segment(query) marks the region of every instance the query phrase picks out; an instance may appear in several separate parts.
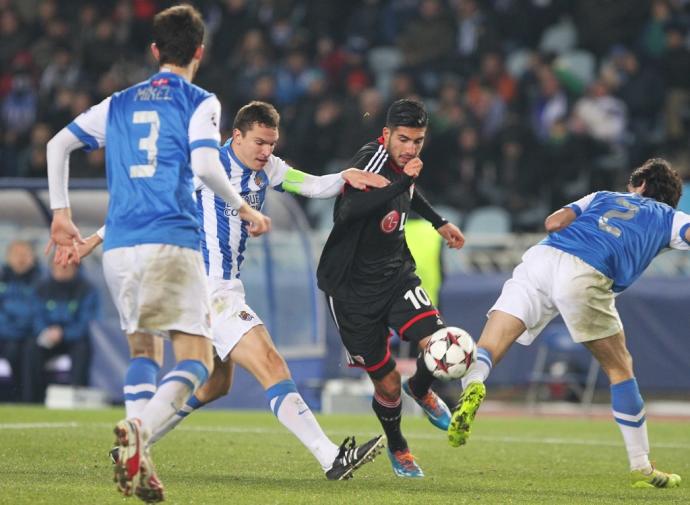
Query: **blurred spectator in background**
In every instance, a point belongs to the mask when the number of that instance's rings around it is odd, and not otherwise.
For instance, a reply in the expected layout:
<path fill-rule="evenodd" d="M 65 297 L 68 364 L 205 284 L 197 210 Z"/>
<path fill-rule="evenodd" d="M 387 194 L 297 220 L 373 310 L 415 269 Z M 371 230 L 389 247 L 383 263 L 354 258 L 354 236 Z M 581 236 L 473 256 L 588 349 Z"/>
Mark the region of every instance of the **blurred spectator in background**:
<path fill-rule="evenodd" d="M 33 319 L 33 337 L 27 348 L 24 361 L 23 385 L 25 394 L 24 398 L 26 402 L 40 403 L 44 401 L 48 378 L 45 368 L 47 361 L 53 357 L 66 354 L 70 356 L 71 364 L 70 377 L 72 386 L 87 386 L 91 361 L 90 323 L 98 317 L 99 303 L 96 289 L 81 273 L 78 265 L 59 266 L 51 263 L 51 276 L 37 285 Z"/>
<path fill-rule="evenodd" d="M 23 373 L 23 360 L 28 346 L 33 335 L 33 309 L 35 296 L 35 287 L 40 275 L 40 270 L 36 263 L 36 259 L 31 244 L 21 240 L 17 240 L 10 243 L 7 250 L 6 263 L 0 273 L 0 356 L 9 362 L 12 372 L 11 392 L 8 396 L 11 401 L 21 401 L 24 395 L 23 390 L 24 385 L 21 380 Z"/>
<path fill-rule="evenodd" d="M 278 153 L 317 173 L 335 164 L 371 136 L 381 110 L 397 99 L 415 97 L 425 102 L 432 115 L 423 161 L 440 169 L 423 172 L 419 182 L 431 201 L 447 201 L 462 210 L 471 210 L 474 204 L 502 202 L 511 212 L 525 205 L 525 199 L 508 197 L 526 180 L 535 201 L 527 207 L 550 207 L 571 192 L 584 193 L 623 182 L 623 168 L 664 152 L 688 158 L 690 131 L 690 2 L 683 0 L 600 1 L 596 0 L 355 0 L 344 2 L 313 0 L 216 0 L 199 3 L 208 24 L 207 55 L 199 70 L 198 83 L 216 93 L 223 105 L 220 130 L 228 131 L 228 121 L 240 106 L 254 99 L 278 103 L 287 134 L 277 146 Z M 75 0 L 71 2 L 0 0 L 0 177 L 43 175 L 44 156 L 40 147 L 46 126 L 54 133 L 75 116 L 115 91 L 148 77 L 153 65 L 148 49 L 151 18 L 166 3 L 153 0 Z M 102 159 L 80 152 L 73 155 L 73 176 L 102 177 Z M 505 132 L 520 124 L 528 143 L 507 141 Z M 470 166 L 481 166 L 483 175 L 467 178 Z M 453 181 L 460 194 L 452 196 L 443 181 Z M 464 132 L 465 148 L 458 148 L 460 132 Z M 536 219 L 532 231 L 542 229 Z M 520 165 L 517 178 L 510 174 Z"/>
<path fill-rule="evenodd" d="M 679 22 L 670 22 L 666 27 L 666 48 L 661 58 L 662 73 L 667 89 L 664 112 L 666 116 L 666 133 L 669 144 L 674 147 L 681 145 L 686 145 L 689 138 L 688 131 L 688 121 L 690 117 L 690 52 L 686 41 L 687 27 Z"/>

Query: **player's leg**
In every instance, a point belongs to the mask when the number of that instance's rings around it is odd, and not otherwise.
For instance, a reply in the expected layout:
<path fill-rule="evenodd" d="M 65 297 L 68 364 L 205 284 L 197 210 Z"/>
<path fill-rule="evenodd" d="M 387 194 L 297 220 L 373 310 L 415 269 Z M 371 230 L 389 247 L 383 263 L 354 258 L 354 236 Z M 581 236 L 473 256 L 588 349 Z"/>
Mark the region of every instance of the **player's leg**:
<path fill-rule="evenodd" d="M 167 421 L 154 432 L 148 441 L 148 445 L 153 445 L 173 429 L 193 412 L 207 404 L 223 396 L 227 395 L 230 390 L 232 383 L 234 364 L 229 360 L 224 361 L 215 355 L 213 369 L 207 381 L 192 394 L 182 408 L 177 411 L 176 414 Z"/>
<path fill-rule="evenodd" d="M 388 316 L 388 324 L 397 331 L 400 338 L 412 342 L 418 349 L 415 374 L 403 384 L 403 390 L 420 406 L 431 423 L 439 429 L 447 430 L 451 415 L 447 405 L 430 388 L 435 379 L 424 363 L 423 349 L 431 335 L 445 325 L 439 313 L 422 287 L 420 279 L 414 274 L 393 300 Z"/>
<path fill-rule="evenodd" d="M 147 333 L 137 332 L 127 336 L 130 350 L 130 361 L 126 372 L 123 391 L 127 418 L 135 418 L 139 417 L 145 406 L 155 393 L 157 388 L 157 376 L 163 361 L 163 338 Z"/>
<path fill-rule="evenodd" d="M 207 297 L 205 271 L 199 251 L 163 244 L 145 244 L 137 246 L 113 249 L 104 253 L 103 262 L 105 277 L 119 312 L 122 326 L 127 334 L 168 332 L 172 335 L 173 346 L 178 363 L 172 371 L 164 377 L 156 391 L 134 419 L 124 419 L 117 424 L 115 429 L 118 458 L 115 468 L 118 489 L 127 495 L 133 492 L 146 501 L 162 501 L 163 487 L 157 477 L 146 445 L 149 435 L 175 414 L 197 387 L 206 380 L 212 361 L 209 324 L 210 305 Z"/>
<path fill-rule="evenodd" d="M 649 459 L 649 445 L 644 404 L 633 372 L 632 359 L 627 349 L 623 331 L 612 336 L 583 343 L 599 362 L 611 383 L 611 401 L 614 418 L 620 429 L 625 443 L 631 470 L 631 479 L 633 487 L 677 487 L 681 480 L 680 476 L 659 471 L 652 466 Z"/>
<path fill-rule="evenodd" d="M 388 442 L 388 454 L 397 476 L 422 477 L 423 473 L 416 463 L 401 430 L 402 405 L 401 400 L 401 378 L 390 352 L 389 341 L 391 333 L 381 316 L 383 308 L 371 305 L 351 304 L 328 297 L 327 300 L 331 315 L 339 331 L 347 356 L 349 366 L 363 368 L 368 374 L 376 390 L 372 399 L 372 407 L 386 435 Z"/>
<path fill-rule="evenodd" d="M 139 417 L 145 431 L 151 434 L 156 432 L 185 405 L 187 401 L 201 385 L 205 383 L 213 368 L 212 345 L 210 340 L 201 336 L 178 332 L 171 332 L 171 339 L 177 363 L 161 380 L 156 392 L 142 411 Z"/>
<path fill-rule="evenodd" d="M 260 324 L 251 328 L 232 349 L 230 359 L 250 372 L 264 388 L 270 408 L 280 423 L 296 436 L 318 461 L 329 479 L 337 480 L 349 477 L 352 471 L 363 463 L 374 458 L 377 441 L 372 446 L 369 442 L 360 448 L 353 446 L 349 459 L 344 457 L 350 448 L 345 446 L 339 447 L 326 436 L 312 412 L 298 391 L 285 361 L 276 348 L 264 325 Z"/>
<path fill-rule="evenodd" d="M 528 346 L 556 314 L 556 309 L 550 299 L 551 287 L 554 281 L 553 271 L 558 262 L 558 255 L 555 249 L 537 246 L 527 251 L 523 257 L 523 262 L 514 269 L 513 276 L 504 284 L 501 295 L 489 311 L 488 319 L 477 343 L 477 359 L 463 378 L 463 392 L 453 413 L 448 431 L 450 446 L 457 447 L 466 443 L 470 435 L 470 429 L 479 408 L 486 394 L 485 382 L 489 376 L 494 364 L 499 362 L 513 343 L 518 340 Z"/>

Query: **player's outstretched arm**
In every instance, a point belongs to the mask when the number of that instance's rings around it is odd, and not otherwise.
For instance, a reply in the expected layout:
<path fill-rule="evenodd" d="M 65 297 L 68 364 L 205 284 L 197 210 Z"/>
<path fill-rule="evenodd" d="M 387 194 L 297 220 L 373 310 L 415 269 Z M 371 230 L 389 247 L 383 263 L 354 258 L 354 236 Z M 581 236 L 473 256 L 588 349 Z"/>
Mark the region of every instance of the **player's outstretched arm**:
<path fill-rule="evenodd" d="M 310 198 L 325 199 L 337 196 L 341 191 L 345 183 L 357 189 L 376 188 L 384 187 L 390 183 L 385 177 L 355 168 L 350 168 L 339 173 L 315 176 L 290 167 L 287 171 L 281 186 L 285 191 Z"/>
<path fill-rule="evenodd" d="M 569 208 L 561 208 L 550 215 L 546 218 L 545 223 L 546 231 L 550 233 L 562 230 L 572 223 L 577 217 L 577 215 L 573 209 Z"/>
<path fill-rule="evenodd" d="M 377 188 L 370 191 L 360 191 L 353 188 L 345 191 L 339 208 L 335 217 L 335 221 L 346 221 L 362 217 L 380 207 L 393 198 L 407 190 L 408 190 L 413 181 L 412 177 L 406 175 L 400 179 L 382 188 Z"/>

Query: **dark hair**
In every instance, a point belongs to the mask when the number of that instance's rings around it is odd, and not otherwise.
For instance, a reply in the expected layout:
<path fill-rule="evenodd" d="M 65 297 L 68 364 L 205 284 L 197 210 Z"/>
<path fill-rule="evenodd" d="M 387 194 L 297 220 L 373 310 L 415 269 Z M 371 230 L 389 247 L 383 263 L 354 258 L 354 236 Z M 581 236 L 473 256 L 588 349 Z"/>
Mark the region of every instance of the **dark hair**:
<path fill-rule="evenodd" d="M 280 115 L 273 105 L 260 101 L 253 101 L 240 108 L 235 116 L 233 124 L 233 129 L 239 129 L 244 136 L 248 130 L 252 128 L 253 124 L 256 123 L 271 128 L 279 128 Z"/>
<path fill-rule="evenodd" d="M 202 45 L 205 27 L 201 15 L 193 6 L 184 4 L 171 7 L 160 12 L 154 17 L 153 26 L 153 38 L 160 54 L 159 60 L 160 64 L 171 64 L 183 67 L 187 66 L 191 61 L 197 48 Z"/>
<path fill-rule="evenodd" d="M 677 171 L 672 168 L 669 162 L 661 158 L 653 158 L 648 160 L 642 165 L 634 170 L 629 179 L 629 184 L 633 187 L 638 187 L 645 183 L 645 188 L 642 196 L 648 197 L 667 204 L 674 208 L 676 207 L 680 198 L 682 191 L 682 181 Z"/>
<path fill-rule="evenodd" d="M 428 124 L 428 114 L 423 104 L 419 101 L 411 99 L 401 99 L 394 102 L 389 108 L 387 112 L 386 122 L 386 126 L 391 129 L 402 126 L 416 128 L 425 128 Z"/>

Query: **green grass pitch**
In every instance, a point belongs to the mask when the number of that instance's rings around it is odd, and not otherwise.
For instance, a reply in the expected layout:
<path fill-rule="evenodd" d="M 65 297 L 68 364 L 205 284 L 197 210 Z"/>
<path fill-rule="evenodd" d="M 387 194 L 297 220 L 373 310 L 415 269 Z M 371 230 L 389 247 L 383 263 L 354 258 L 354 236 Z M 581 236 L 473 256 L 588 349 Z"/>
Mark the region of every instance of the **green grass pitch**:
<path fill-rule="evenodd" d="M 446 436 L 421 418 L 407 418 L 402 421 L 408 441 L 426 475 L 425 479 L 402 479 L 394 477 L 385 453 L 358 471 L 352 481 L 327 482 L 313 457 L 267 412 L 205 411 L 195 413 L 155 448 L 154 457 L 160 477 L 167 489 L 166 503 L 175 504 L 421 504 L 597 504 L 690 504 L 690 430 L 687 422 L 649 419 L 652 456 L 662 470 L 672 470 L 685 478 L 679 489 L 629 489 L 627 462 L 620 432 L 611 420 L 560 419 L 478 416 L 469 445 L 455 450 L 447 445 Z M 112 439 L 111 429 L 122 413 L 121 409 L 98 411 L 53 411 L 40 408 L 0 406 L 0 504 L 142 504 L 136 497 L 124 499 L 116 492 L 107 455 Z M 319 416 L 325 431 L 338 443 L 348 434 L 356 434 L 362 442 L 380 431 L 374 415 Z"/>

